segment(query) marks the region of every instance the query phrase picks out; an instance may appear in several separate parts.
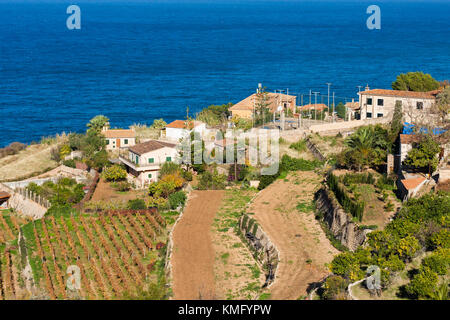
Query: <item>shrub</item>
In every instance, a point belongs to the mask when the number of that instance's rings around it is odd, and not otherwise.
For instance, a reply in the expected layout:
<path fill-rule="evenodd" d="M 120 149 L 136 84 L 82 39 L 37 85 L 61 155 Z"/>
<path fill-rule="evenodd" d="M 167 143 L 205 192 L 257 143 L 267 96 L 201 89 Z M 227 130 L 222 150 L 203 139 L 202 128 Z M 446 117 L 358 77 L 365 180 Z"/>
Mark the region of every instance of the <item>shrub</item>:
<path fill-rule="evenodd" d="M 131 188 L 131 184 L 127 181 L 120 181 L 116 182 L 113 182 L 111 185 L 114 189 L 121 192 L 125 192 L 130 190 Z"/>
<path fill-rule="evenodd" d="M 433 271 L 440 275 L 446 275 L 450 266 L 450 249 L 440 249 L 435 252 L 422 260 L 422 266 L 430 268 Z"/>
<path fill-rule="evenodd" d="M 179 172 L 176 173 L 164 175 L 158 182 L 154 182 L 149 185 L 148 191 L 150 196 L 161 197 L 167 198 L 170 194 L 182 187 L 184 181 Z"/>
<path fill-rule="evenodd" d="M 300 152 L 306 151 L 307 147 L 306 145 L 306 141 L 302 139 L 303 140 L 296 141 L 298 142 L 293 143 L 288 147 L 291 149 L 292 149 L 296 150 Z"/>
<path fill-rule="evenodd" d="M 348 285 L 348 281 L 341 277 L 342 276 L 332 275 L 326 279 L 324 284 L 323 287 L 322 298 L 326 300 L 332 300 L 345 299 L 346 295 L 346 289 Z"/>
<path fill-rule="evenodd" d="M 223 174 L 219 174 L 216 168 L 212 171 L 214 172 L 206 171 L 202 174 L 201 174 L 198 186 L 199 191 L 200 190 L 217 190 L 224 189 L 226 184 L 226 176 Z"/>
<path fill-rule="evenodd" d="M 413 296 L 420 299 L 432 298 L 434 294 L 435 289 L 438 283 L 438 275 L 428 267 L 425 267 L 420 269 L 419 273 L 417 273 L 406 287 L 406 291 Z"/>
<path fill-rule="evenodd" d="M 293 158 L 287 155 L 283 155 L 280 165 L 280 171 L 299 171 L 297 170 L 305 171 L 309 171 L 313 170 L 318 167 L 320 167 L 323 163 L 319 161 L 315 160 L 311 161 L 299 158 Z"/>
<path fill-rule="evenodd" d="M 145 201 L 142 199 L 132 199 L 134 200 L 129 200 L 127 205 L 128 209 L 135 210 L 142 210 L 147 208 Z"/>
<path fill-rule="evenodd" d="M 191 181 L 193 180 L 193 176 L 191 171 L 184 170 L 183 169 L 181 174 L 183 179 L 185 179 L 187 181 Z"/>
<path fill-rule="evenodd" d="M 66 167 L 76 168 L 76 165 L 75 160 L 71 159 L 67 160 L 65 160 L 63 161 L 63 165 L 68 166 Z"/>
<path fill-rule="evenodd" d="M 26 148 L 26 145 L 22 143 L 18 142 L 14 142 L 3 148 L 0 148 L 0 158 L 10 155 L 13 155 L 18 153 L 22 150 Z"/>
<path fill-rule="evenodd" d="M 186 200 L 186 196 L 185 192 L 181 191 L 179 191 L 169 195 L 168 199 L 169 203 L 171 209 L 176 209 L 179 205 L 184 206 Z"/>
<path fill-rule="evenodd" d="M 339 275 L 343 277 L 352 281 L 358 280 L 361 276 L 361 272 L 358 260 L 354 254 L 350 252 L 345 252 L 340 254 L 334 258 L 331 264 L 331 270 L 334 274 Z"/>
<path fill-rule="evenodd" d="M 166 175 L 172 174 L 181 173 L 181 169 L 179 164 L 172 162 L 166 162 L 161 166 L 160 173 L 160 178 L 161 178 Z"/>
<path fill-rule="evenodd" d="M 125 179 L 127 177 L 127 173 L 125 169 L 118 165 L 112 165 L 112 166 L 105 168 L 102 173 L 102 176 L 105 180 L 110 181 L 117 181 Z"/>
<path fill-rule="evenodd" d="M 339 182 L 338 178 L 334 174 L 330 173 L 327 179 L 327 183 L 330 189 L 335 195 L 339 203 L 341 204 L 345 211 L 351 213 L 351 215 L 360 221 L 362 221 L 365 205 L 365 201 L 357 201 L 353 200 L 345 189 Z"/>

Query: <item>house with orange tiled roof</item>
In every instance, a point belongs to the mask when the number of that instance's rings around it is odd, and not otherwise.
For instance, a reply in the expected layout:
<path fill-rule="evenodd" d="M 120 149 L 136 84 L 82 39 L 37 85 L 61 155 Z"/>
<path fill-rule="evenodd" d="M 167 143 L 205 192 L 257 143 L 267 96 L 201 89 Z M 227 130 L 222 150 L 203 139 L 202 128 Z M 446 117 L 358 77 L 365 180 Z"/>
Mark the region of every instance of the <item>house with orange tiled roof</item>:
<path fill-rule="evenodd" d="M 135 145 L 136 141 L 136 132 L 132 129 L 110 129 L 108 124 L 102 129 L 101 134 L 105 137 L 106 141 L 106 150 L 117 150 L 130 147 Z"/>
<path fill-rule="evenodd" d="M 164 141 L 154 140 L 150 140 L 145 142 L 134 145 L 124 152 L 119 155 L 120 162 L 125 166 L 130 179 L 133 181 L 138 188 L 142 188 L 150 184 L 150 183 L 158 181 L 161 167 L 166 162 L 170 162 L 177 161 L 178 153 L 175 143 L 171 143 Z"/>
<path fill-rule="evenodd" d="M 189 135 L 192 131 L 197 132 L 201 135 L 206 131 L 206 124 L 200 121 L 192 120 L 176 120 L 166 125 L 163 135 L 165 134 L 165 138 L 172 141 L 177 142 Z"/>
<path fill-rule="evenodd" d="M 428 112 L 436 101 L 436 97 L 440 91 L 436 90 L 425 92 L 402 91 L 398 90 L 374 89 L 372 90 L 367 86 L 365 91 L 359 92 L 359 111 L 357 114 L 357 118 L 364 119 L 378 118 L 387 116 L 393 113 L 396 103 L 399 102 L 402 106 L 403 112 L 409 111 L 411 113 L 419 113 L 424 114 Z"/>
<path fill-rule="evenodd" d="M 401 199 L 406 200 L 417 195 L 420 190 L 427 182 L 427 178 L 421 175 L 417 176 L 399 180 L 401 181 L 399 182 L 401 183 L 397 183 L 398 187 L 398 191 L 401 198 Z"/>
<path fill-rule="evenodd" d="M 265 94 L 267 107 L 271 113 L 274 113 L 281 110 L 285 111 L 290 110 L 293 112 L 295 111 L 296 103 L 296 96 L 278 93 L 267 92 Z M 255 93 L 242 100 L 234 105 L 229 109 L 232 113 L 232 117 L 237 117 L 242 118 L 249 119 L 253 118 L 258 104 L 261 98 L 258 94 Z"/>

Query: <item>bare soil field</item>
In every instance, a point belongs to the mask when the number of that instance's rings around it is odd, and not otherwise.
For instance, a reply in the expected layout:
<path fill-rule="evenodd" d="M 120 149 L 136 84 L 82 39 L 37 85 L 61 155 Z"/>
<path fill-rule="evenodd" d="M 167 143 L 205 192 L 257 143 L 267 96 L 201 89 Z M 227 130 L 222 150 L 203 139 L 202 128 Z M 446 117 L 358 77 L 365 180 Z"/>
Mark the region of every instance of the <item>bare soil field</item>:
<path fill-rule="evenodd" d="M 224 191 L 193 191 L 191 195 L 182 217 L 177 224 L 173 233 L 173 249 L 171 261 L 172 265 L 173 287 L 174 299 L 216 299 L 214 269 L 215 255 L 212 240 L 211 228 L 217 211 L 221 205 L 224 194 Z"/>
<path fill-rule="evenodd" d="M 258 222 L 278 249 L 280 256 L 280 262 L 277 269 L 275 281 L 268 289 L 271 299 L 297 299 L 306 295 L 306 290 L 309 285 L 320 280 L 329 273 L 326 264 L 331 262 L 334 255 L 338 254 L 338 250 L 332 246 L 314 215 L 312 203 L 315 191 L 319 188 L 321 177 L 313 172 L 299 172 L 288 174 L 286 179 L 276 181 L 261 192 L 252 203 L 248 210 Z"/>
<path fill-rule="evenodd" d="M 57 163 L 51 159 L 51 150 L 55 145 L 37 144 L 39 145 L 31 145 L 17 154 L 8 156 L 0 159 L 0 181 L 12 181 L 25 179 L 52 169 L 56 167 Z"/>

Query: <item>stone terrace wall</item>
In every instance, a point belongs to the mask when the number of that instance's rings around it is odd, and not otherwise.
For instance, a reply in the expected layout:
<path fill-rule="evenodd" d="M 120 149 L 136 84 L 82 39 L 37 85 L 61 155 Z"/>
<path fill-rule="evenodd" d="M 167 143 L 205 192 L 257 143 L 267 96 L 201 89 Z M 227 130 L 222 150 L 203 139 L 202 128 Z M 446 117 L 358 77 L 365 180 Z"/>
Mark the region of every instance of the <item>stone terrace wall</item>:
<path fill-rule="evenodd" d="M 317 192 L 316 209 L 323 213 L 323 219 L 336 239 L 337 239 L 346 247 L 351 251 L 355 250 L 364 243 L 367 234 L 371 232 L 371 230 L 365 229 L 359 229 L 357 224 L 352 221 L 351 215 L 345 212 L 332 193 L 326 185 Z"/>
<path fill-rule="evenodd" d="M 239 221 L 239 235 L 249 246 L 255 258 L 262 267 L 266 274 L 266 281 L 265 286 L 271 284 L 274 280 L 279 260 L 279 254 L 277 249 L 273 243 L 272 243 L 267 235 L 257 223 L 254 219 L 247 215 L 243 215 Z"/>

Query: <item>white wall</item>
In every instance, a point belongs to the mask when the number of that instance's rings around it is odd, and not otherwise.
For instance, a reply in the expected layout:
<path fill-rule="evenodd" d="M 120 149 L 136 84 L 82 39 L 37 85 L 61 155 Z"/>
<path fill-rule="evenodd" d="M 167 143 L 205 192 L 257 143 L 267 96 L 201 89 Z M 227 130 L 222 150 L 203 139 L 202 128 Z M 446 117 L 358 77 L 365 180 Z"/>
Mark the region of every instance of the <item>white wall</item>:
<path fill-rule="evenodd" d="M 400 97 L 369 95 L 364 94 L 360 96 L 361 119 L 367 119 L 367 113 L 371 113 L 371 118 L 378 118 L 380 115 L 385 116 L 389 113 L 394 111 L 395 107 L 396 101 L 402 101 L 402 111 L 406 116 L 409 112 L 421 114 L 426 114 L 433 104 L 435 99 L 404 98 Z M 417 103 L 422 101 L 423 105 L 423 109 L 421 110 L 417 109 Z M 383 99 L 383 106 L 378 106 L 378 99 Z M 370 105 L 367 104 L 367 100 L 371 98 L 373 103 Z"/>
<path fill-rule="evenodd" d="M 125 148 L 130 147 L 135 145 L 135 138 L 106 138 L 107 142 L 108 141 L 110 142 L 106 145 L 106 149 L 109 150 L 114 150 L 118 149 L 116 145 L 117 143 L 117 139 L 121 140 L 120 141 L 120 148 Z M 128 140 L 128 144 L 125 144 L 125 140 Z"/>

